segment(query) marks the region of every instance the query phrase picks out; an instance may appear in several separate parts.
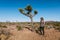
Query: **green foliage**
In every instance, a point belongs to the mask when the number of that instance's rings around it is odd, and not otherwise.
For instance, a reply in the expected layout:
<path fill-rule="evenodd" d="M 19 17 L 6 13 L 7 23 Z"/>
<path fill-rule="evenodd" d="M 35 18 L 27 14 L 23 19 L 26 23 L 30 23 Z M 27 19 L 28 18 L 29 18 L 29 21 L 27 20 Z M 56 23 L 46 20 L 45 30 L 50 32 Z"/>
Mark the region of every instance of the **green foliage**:
<path fill-rule="evenodd" d="M 37 11 L 35 9 L 34 14 L 37 14 Z"/>
<path fill-rule="evenodd" d="M 30 12 L 32 11 L 32 9 L 31 5 L 29 5 L 24 9 Z"/>
<path fill-rule="evenodd" d="M 19 11 L 22 13 L 24 13 L 24 10 L 20 8 L 19 7 Z"/>
<path fill-rule="evenodd" d="M 22 28 L 21 26 L 20 26 L 16 26 L 16 27 L 18 31 L 23 29 Z"/>

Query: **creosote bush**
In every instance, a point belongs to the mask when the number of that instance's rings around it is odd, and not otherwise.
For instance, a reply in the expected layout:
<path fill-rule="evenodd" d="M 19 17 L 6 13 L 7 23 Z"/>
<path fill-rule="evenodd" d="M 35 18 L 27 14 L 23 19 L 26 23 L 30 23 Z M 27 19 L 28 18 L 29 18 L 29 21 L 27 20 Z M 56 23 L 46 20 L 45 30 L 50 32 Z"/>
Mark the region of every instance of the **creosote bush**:
<path fill-rule="evenodd" d="M 60 26 L 58 26 L 56 27 L 54 28 L 60 32 Z"/>
<path fill-rule="evenodd" d="M 0 28 L 7 28 L 7 26 L 5 24 L 4 26 L 0 25 Z"/>
<path fill-rule="evenodd" d="M 4 25 L 4 26 L 1 27 L 6 28 L 8 27 Z"/>
<path fill-rule="evenodd" d="M 22 28 L 21 26 L 20 26 L 16 26 L 16 27 L 18 31 L 23 29 Z"/>

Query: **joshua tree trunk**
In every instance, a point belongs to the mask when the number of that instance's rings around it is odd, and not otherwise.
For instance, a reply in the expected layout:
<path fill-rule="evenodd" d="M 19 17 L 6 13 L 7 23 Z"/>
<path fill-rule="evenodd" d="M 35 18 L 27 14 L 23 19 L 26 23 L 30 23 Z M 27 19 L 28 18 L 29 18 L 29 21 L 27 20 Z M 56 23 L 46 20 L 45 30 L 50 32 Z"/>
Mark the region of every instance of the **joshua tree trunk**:
<path fill-rule="evenodd" d="M 29 18 L 31 19 L 31 25 L 34 30 L 33 21 L 33 17 Z"/>

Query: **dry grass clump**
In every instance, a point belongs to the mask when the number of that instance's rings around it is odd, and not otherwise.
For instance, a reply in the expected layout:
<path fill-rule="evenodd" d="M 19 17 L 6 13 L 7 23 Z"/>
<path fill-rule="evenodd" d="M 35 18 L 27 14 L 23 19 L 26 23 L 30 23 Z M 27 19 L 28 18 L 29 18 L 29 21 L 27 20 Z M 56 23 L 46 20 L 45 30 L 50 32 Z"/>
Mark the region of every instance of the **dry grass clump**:
<path fill-rule="evenodd" d="M 8 30 L 6 25 L 2 26 L 1 24 L 0 26 L 0 39 L 3 40 L 7 40 L 11 35 L 10 31 Z"/>
<path fill-rule="evenodd" d="M 11 35 L 11 33 L 7 30 L 2 29 L 0 32 L 0 39 L 3 40 L 8 40 Z"/>

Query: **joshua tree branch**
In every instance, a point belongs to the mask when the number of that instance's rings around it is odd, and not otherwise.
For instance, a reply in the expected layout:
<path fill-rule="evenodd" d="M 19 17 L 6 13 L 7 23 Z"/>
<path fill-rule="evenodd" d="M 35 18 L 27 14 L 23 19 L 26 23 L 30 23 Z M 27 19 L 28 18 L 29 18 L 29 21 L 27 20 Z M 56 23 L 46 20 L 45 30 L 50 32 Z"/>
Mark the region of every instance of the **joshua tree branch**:
<path fill-rule="evenodd" d="M 30 17 L 30 15 L 25 13 L 22 14 L 29 17 Z"/>
<path fill-rule="evenodd" d="M 33 15 L 33 16 L 34 17 L 36 14 Z"/>

